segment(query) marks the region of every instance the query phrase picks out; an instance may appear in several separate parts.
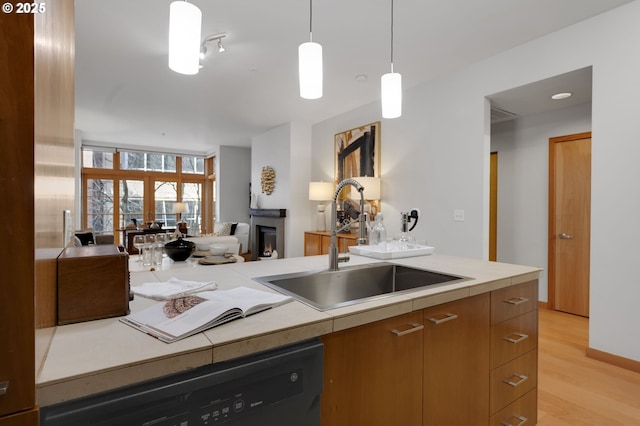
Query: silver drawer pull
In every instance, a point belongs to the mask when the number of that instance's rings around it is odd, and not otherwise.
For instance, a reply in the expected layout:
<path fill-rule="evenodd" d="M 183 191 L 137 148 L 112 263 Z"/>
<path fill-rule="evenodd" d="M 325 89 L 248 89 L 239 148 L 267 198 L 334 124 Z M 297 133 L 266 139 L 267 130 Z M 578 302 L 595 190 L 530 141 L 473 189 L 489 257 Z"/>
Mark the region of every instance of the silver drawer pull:
<path fill-rule="evenodd" d="M 502 425 L 507 426 L 520 426 L 526 423 L 527 422 L 527 418 L 523 416 L 519 416 L 515 415 L 513 417 L 519 421 L 518 423 L 512 423 L 510 418 L 508 421 L 502 421 Z"/>
<path fill-rule="evenodd" d="M 513 298 L 506 300 L 505 301 L 505 302 L 513 305 L 518 305 L 527 302 L 529 299 L 525 297 L 513 297 Z"/>
<path fill-rule="evenodd" d="M 421 324 L 417 323 L 410 323 L 411 327 L 410 329 L 399 331 L 401 330 L 394 329 L 390 331 L 397 336 L 401 336 L 409 334 L 423 329 L 425 327 Z"/>
<path fill-rule="evenodd" d="M 449 321 L 453 320 L 458 318 L 457 314 L 449 313 L 445 313 L 447 314 L 436 314 L 439 315 L 444 315 L 444 316 L 440 318 L 436 318 L 436 316 L 434 316 L 428 319 L 431 322 L 437 325 Z"/>
<path fill-rule="evenodd" d="M 517 387 L 528 379 L 528 376 L 520 374 L 514 373 L 513 375 L 508 378 L 504 379 L 503 378 L 503 382 L 513 387 Z"/>
<path fill-rule="evenodd" d="M 4 395 L 7 393 L 9 384 L 9 381 L 3 381 L 1 382 L 0 383 L 0 396 Z"/>
<path fill-rule="evenodd" d="M 515 332 L 510 335 L 505 337 L 504 336 L 504 340 L 508 341 L 508 342 L 516 344 L 525 340 L 530 336 L 526 334 Z"/>

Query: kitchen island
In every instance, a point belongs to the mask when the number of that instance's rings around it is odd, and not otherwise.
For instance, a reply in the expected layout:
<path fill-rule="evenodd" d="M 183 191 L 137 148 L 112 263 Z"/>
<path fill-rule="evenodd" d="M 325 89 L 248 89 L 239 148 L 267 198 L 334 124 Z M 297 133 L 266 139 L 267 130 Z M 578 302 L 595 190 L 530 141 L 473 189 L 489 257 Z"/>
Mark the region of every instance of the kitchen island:
<path fill-rule="evenodd" d="M 323 336 L 432 307 L 536 280 L 540 272 L 539 268 L 433 254 L 428 256 L 398 259 L 392 263 L 471 278 L 462 282 L 439 285 L 321 312 L 298 301 L 294 301 L 259 314 L 231 322 L 177 342 L 167 344 L 123 324 L 116 318 L 105 319 L 38 330 L 36 334 L 37 384 L 37 401 L 40 407 L 238 357 L 319 336 Z M 169 267 L 154 271 L 131 271 L 131 286 L 147 282 L 164 281 L 174 276 L 181 279 L 202 281 L 214 280 L 222 290 L 243 286 L 271 292 L 275 291 L 253 281 L 254 277 L 327 269 L 327 255 L 210 266 L 183 265 L 179 268 Z M 137 311 L 157 302 L 137 296 L 131 304 L 132 311 Z M 340 267 L 378 262 L 374 259 L 353 255 L 350 262 Z"/>

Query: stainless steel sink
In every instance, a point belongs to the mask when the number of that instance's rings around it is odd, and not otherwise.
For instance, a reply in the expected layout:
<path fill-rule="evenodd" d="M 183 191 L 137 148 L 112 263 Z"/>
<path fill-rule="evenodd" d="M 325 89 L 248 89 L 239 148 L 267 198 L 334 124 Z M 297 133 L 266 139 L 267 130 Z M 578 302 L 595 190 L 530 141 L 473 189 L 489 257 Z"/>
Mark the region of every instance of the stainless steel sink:
<path fill-rule="evenodd" d="M 470 278 L 386 263 L 377 263 L 370 265 L 363 265 L 343 268 L 337 271 L 320 271 L 286 274 L 254 278 L 254 280 L 280 292 L 291 296 L 302 302 L 322 311 L 375 299 L 413 290 L 417 290 L 434 285 L 464 281 Z"/>

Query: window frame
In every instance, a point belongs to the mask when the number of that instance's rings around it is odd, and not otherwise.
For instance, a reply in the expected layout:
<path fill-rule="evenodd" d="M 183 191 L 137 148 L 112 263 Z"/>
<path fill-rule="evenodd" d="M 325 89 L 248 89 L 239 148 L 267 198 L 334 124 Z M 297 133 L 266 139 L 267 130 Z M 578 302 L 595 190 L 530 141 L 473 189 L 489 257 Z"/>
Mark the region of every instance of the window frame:
<path fill-rule="evenodd" d="M 176 156 L 176 172 L 129 170 L 120 170 L 120 151 L 116 150 L 113 155 L 113 169 L 82 167 L 81 178 L 82 205 L 81 222 L 83 228 L 88 227 L 88 216 L 87 181 L 93 179 L 112 180 L 114 188 L 113 201 L 113 220 L 116 243 L 120 243 L 122 226 L 120 211 L 120 180 L 135 180 L 142 181 L 144 186 L 144 194 L 143 209 L 145 213 L 144 222 L 150 221 L 146 214 L 152 212 L 155 220 L 155 181 L 176 182 L 177 194 L 177 201 L 182 201 L 183 183 L 201 184 L 201 205 L 200 212 L 201 216 L 199 233 L 205 234 L 213 232 L 214 219 L 212 206 L 213 200 L 212 181 L 211 176 L 215 176 L 213 169 L 215 162 L 212 157 L 204 158 L 204 173 L 182 173 L 182 156 L 178 154 L 171 154 Z M 194 155 L 185 155 L 190 158 Z"/>

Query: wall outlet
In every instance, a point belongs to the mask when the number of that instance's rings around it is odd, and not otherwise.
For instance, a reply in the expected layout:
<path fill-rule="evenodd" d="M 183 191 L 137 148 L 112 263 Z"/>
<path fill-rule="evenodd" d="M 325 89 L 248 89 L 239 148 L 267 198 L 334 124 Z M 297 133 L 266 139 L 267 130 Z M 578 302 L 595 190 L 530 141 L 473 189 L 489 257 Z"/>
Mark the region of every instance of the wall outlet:
<path fill-rule="evenodd" d="M 465 220 L 465 214 L 464 210 L 454 210 L 454 221 L 456 221 L 461 222 Z"/>

